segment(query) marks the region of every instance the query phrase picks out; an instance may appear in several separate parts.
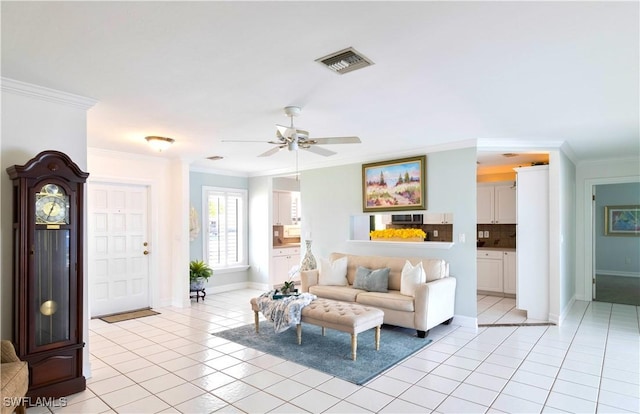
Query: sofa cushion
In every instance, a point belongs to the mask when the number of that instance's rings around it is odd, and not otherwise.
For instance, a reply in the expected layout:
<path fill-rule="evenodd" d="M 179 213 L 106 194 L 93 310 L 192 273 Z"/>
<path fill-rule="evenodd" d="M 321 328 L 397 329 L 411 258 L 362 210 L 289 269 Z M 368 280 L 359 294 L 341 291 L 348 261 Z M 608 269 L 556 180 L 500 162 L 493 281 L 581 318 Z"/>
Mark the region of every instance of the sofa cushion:
<path fill-rule="evenodd" d="M 320 260 L 320 265 L 318 281 L 318 285 L 333 286 L 344 286 L 348 285 L 346 276 L 348 259 L 346 256 L 332 261 L 322 258 Z"/>
<path fill-rule="evenodd" d="M 449 267 L 447 262 L 441 259 L 423 259 L 422 262 L 423 267 L 426 277 L 426 282 L 429 282 L 447 277 L 449 276 Z"/>
<path fill-rule="evenodd" d="M 391 290 L 386 293 L 374 292 L 362 292 L 357 295 L 356 302 L 360 304 L 379 308 L 386 309 L 409 312 L 415 312 L 414 298 L 409 296 L 403 295 L 398 291 L 393 291 Z"/>
<path fill-rule="evenodd" d="M 354 284 L 357 267 L 360 266 L 371 269 L 390 268 L 388 287 L 389 290 L 401 290 L 401 271 L 407 260 L 414 265 L 422 261 L 427 281 L 437 280 L 449 276 L 449 265 L 444 259 L 408 257 L 410 258 L 378 256 L 371 256 L 349 255 L 342 253 L 335 252 L 330 254 L 330 259 L 333 260 L 344 257 L 348 257 L 347 274 L 348 283 L 352 285 Z"/>
<path fill-rule="evenodd" d="M 411 297 L 415 296 L 415 290 L 417 285 L 426 282 L 426 275 L 423 266 L 422 262 L 421 262 L 414 266 L 407 260 L 401 272 L 401 284 L 400 293 L 403 295 L 411 296 Z"/>
<path fill-rule="evenodd" d="M 336 286 L 318 285 L 314 285 L 309 287 L 309 292 L 321 298 L 331 299 L 340 301 L 351 302 L 356 302 L 357 295 L 366 291 L 358 289 L 355 289 L 349 286 Z"/>
<path fill-rule="evenodd" d="M 390 268 L 385 268 L 373 270 L 360 266 L 357 269 L 353 287 L 357 289 L 362 289 L 371 292 L 388 292 L 388 283 Z"/>

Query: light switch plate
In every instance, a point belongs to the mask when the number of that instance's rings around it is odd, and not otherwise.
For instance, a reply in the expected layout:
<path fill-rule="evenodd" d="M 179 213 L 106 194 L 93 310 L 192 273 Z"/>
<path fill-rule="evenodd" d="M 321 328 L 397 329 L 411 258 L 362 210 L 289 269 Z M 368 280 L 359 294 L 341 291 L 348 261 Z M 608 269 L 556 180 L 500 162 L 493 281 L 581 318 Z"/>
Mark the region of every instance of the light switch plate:
<path fill-rule="evenodd" d="M 489 231 L 484 231 L 484 238 L 489 238 Z"/>
<path fill-rule="evenodd" d="M 438 230 L 434 230 L 433 232 L 433 236 L 436 237 L 438 237 Z"/>
<path fill-rule="evenodd" d="M 483 231 L 478 231 L 478 238 L 482 238 L 484 237 L 483 233 L 484 235 Z"/>

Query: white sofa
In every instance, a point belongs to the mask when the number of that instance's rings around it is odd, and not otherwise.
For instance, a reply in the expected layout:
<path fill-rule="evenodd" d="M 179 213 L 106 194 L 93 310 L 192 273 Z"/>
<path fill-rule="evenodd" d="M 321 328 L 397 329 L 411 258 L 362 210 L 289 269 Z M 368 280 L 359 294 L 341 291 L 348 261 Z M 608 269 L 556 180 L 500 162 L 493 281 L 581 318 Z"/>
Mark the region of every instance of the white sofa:
<path fill-rule="evenodd" d="M 301 291 L 312 293 L 319 297 L 348 302 L 353 302 L 381 309 L 384 313 L 384 324 L 416 329 L 419 337 L 424 338 L 431 328 L 442 323 L 449 324 L 454 317 L 456 278 L 450 276 L 448 263 L 441 259 L 411 258 L 349 255 L 342 253 L 331 253 L 329 260 L 334 261 L 347 255 L 347 278 L 348 284 L 344 286 L 319 284 L 320 269 L 301 272 Z M 360 266 L 370 269 L 389 268 L 388 292 L 376 292 L 353 288 L 357 269 Z M 421 262 L 425 272 L 427 281 L 417 285 L 413 296 L 401 294 L 401 272 L 407 260 L 414 266 Z"/>

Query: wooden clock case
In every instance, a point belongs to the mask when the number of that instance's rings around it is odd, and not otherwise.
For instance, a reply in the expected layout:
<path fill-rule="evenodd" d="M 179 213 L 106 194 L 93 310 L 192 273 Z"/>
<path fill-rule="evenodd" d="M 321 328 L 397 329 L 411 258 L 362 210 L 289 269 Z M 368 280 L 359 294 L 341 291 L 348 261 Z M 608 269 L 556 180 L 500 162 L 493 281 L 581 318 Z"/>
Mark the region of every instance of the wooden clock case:
<path fill-rule="evenodd" d="M 19 358 L 29 363 L 29 388 L 27 396 L 33 398 L 66 396 L 86 389 L 86 381 L 83 375 L 83 332 L 84 186 L 89 174 L 82 171 L 66 154 L 56 151 L 43 151 L 24 165 L 15 165 L 6 169 L 13 183 L 13 245 L 14 303 L 13 340 Z M 42 213 L 44 203 L 37 200 L 54 195 L 67 203 L 67 215 L 59 214 L 56 218 L 47 220 L 47 212 Z M 49 214 L 55 215 L 52 210 L 66 207 L 60 203 L 50 203 L 47 208 Z"/>

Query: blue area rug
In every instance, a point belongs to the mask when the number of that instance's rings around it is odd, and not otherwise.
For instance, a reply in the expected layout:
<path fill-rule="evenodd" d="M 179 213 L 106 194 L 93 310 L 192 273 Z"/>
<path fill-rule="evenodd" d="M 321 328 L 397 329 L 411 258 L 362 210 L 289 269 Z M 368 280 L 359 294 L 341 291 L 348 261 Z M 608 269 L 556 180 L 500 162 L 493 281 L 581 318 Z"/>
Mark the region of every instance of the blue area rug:
<path fill-rule="evenodd" d="M 383 326 L 381 331 L 380 350 L 375 350 L 374 328 L 358 334 L 357 361 L 351 360 L 351 334 L 329 329 L 325 330 L 326 336 L 322 336 L 320 327 L 308 324 L 302 326 L 302 344 L 298 346 L 295 327 L 279 334 L 274 332 L 273 324 L 268 321 L 260 321 L 260 331 L 257 335 L 253 324 L 215 333 L 213 335 L 326 373 L 356 384 L 361 385 L 431 343 L 430 339 L 418 338 L 413 330 Z"/>

